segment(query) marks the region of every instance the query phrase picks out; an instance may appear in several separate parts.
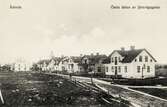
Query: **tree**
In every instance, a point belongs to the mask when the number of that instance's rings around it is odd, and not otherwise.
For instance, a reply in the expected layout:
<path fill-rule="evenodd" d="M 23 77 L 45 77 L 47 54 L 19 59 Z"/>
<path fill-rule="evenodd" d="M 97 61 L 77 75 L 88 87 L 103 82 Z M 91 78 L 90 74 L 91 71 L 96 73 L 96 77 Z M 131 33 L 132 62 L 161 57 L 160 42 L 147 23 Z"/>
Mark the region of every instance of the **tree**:
<path fill-rule="evenodd" d="M 11 65 L 7 64 L 6 64 L 2 66 L 1 65 L 1 70 L 4 71 L 11 71 Z"/>
<path fill-rule="evenodd" d="M 40 69 L 37 64 L 34 63 L 31 68 L 32 71 L 39 71 Z"/>

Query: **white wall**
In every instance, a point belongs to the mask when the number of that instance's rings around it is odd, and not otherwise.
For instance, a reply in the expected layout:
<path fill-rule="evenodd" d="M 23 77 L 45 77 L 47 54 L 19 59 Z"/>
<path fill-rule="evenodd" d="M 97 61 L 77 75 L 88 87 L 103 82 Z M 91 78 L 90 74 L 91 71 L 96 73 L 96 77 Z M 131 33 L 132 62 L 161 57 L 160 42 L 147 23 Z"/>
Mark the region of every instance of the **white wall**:
<path fill-rule="evenodd" d="M 79 71 L 79 67 L 77 62 L 76 64 L 71 58 L 68 58 L 68 61 L 66 61 L 62 64 L 63 59 L 59 64 L 59 70 L 62 71 L 62 67 L 65 67 L 65 71 L 66 69 L 68 73 L 78 72 Z M 71 65 L 71 64 L 73 64 L 73 69 Z"/>
<path fill-rule="evenodd" d="M 23 63 L 17 63 L 15 64 L 14 65 L 14 71 L 17 71 L 15 72 L 20 71 L 30 71 L 30 65 Z"/>
<path fill-rule="evenodd" d="M 116 67 L 121 66 L 121 72 L 117 72 L 119 76 L 120 75 L 121 75 L 122 71 L 123 73 L 122 69 L 123 71 L 122 65 L 123 64 L 119 62 L 119 61 L 118 59 L 118 64 L 116 65 L 114 64 L 115 60 L 115 57 L 118 57 L 116 58 L 120 57 L 121 61 L 123 57 L 117 52 L 114 52 L 110 58 L 111 62 L 110 64 L 105 64 L 105 67 L 108 67 L 108 72 L 105 71 L 106 75 L 115 75 L 115 66 L 118 66 Z M 114 69 L 114 73 L 113 70 L 111 69 L 113 65 Z M 112 56 L 114 60 L 114 62 L 112 62 L 112 61 Z"/>
<path fill-rule="evenodd" d="M 142 78 L 142 70 L 139 74 L 137 71 L 137 66 L 138 66 L 142 67 L 144 63 L 146 67 L 143 71 L 143 74 L 144 78 L 149 77 L 154 77 L 155 75 L 155 62 L 149 55 L 146 51 L 144 51 L 142 52 L 135 58 L 137 59 L 136 63 L 134 59 L 132 62 L 133 63 L 122 63 L 118 62 L 118 65 L 115 65 L 114 62 L 110 61 L 112 62 L 109 64 L 104 64 L 105 67 L 108 67 L 108 71 L 107 73 L 105 69 L 106 76 L 107 75 L 115 75 L 115 66 L 121 66 L 121 71 L 120 73 L 117 69 L 118 73 L 118 75 L 122 75 L 122 77 L 127 78 Z M 118 52 L 114 52 L 111 57 L 121 57 L 121 59 L 122 61 L 123 56 L 122 58 L 121 56 Z M 139 62 L 139 56 L 142 56 L 143 57 L 142 62 Z M 145 56 L 148 56 L 148 62 L 145 62 Z M 150 72 L 147 72 L 147 66 L 150 66 Z M 113 65 L 114 67 L 114 73 L 111 68 Z M 124 67 L 127 66 L 127 71 L 126 73 Z M 149 61 L 152 60 L 152 62 Z"/>
<path fill-rule="evenodd" d="M 141 68 L 141 72 L 138 73 L 137 70 L 137 66 L 140 66 L 142 68 L 145 64 L 145 69 L 143 69 L 143 74 L 144 78 L 149 77 L 154 77 L 155 75 L 155 64 L 156 62 L 150 57 L 146 51 L 141 52 L 136 58 L 137 59 L 136 63 L 134 59 L 132 62 L 132 66 L 133 70 L 132 69 L 131 73 L 132 71 L 131 76 L 132 74 L 134 78 L 142 78 L 142 70 Z M 142 62 L 139 62 L 139 56 L 142 56 Z M 148 56 L 148 62 L 145 62 L 145 56 Z M 150 72 L 147 72 L 147 66 L 150 66 Z M 151 59 L 152 61 L 153 62 L 150 61 Z"/>

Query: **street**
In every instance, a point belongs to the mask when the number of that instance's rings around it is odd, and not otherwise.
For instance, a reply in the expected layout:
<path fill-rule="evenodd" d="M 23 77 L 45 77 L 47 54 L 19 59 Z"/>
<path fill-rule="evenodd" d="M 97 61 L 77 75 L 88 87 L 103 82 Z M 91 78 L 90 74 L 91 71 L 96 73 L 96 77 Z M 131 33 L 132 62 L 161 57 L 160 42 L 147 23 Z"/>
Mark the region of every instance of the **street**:
<path fill-rule="evenodd" d="M 144 93 L 140 91 L 133 90 L 125 86 L 121 85 L 112 84 L 109 82 L 108 82 L 94 78 L 93 79 L 93 83 L 97 85 L 103 89 L 110 92 L 108 93 L 111 94 L 111 95 L 116 97 L 120 97 L 129 101 L 134 105 L 137 107 L 167 107 L 167 100 L 157 97 Z M 72 79 L 78 81 L 85 83 L 91 83 L 91 78 L 86 77 L 72 76 Z M 66 75 L 56 74 L 51 74 L 53 75 L 57 75 L 61 76 L 65 78 L 69 78 L 70 77 Z"/>

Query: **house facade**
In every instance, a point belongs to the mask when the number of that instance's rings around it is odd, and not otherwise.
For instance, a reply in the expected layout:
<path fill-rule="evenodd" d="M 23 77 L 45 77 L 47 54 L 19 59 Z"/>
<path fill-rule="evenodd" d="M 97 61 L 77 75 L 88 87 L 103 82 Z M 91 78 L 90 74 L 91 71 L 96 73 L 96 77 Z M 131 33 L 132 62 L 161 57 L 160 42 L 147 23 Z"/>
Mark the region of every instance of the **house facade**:
<path fill-rule="evenodd" d="M 83 56 L 79 65 L 80 65 L 80 72 L 83 73 L 87 74 L 92 73 L 96 74 L 101 73 L 105 71 L 105 68 L 102 62 L 104 62 L 102 61 L 108 57 L 105 55 L 100 55 L 98 52 L 96 55 L 90 54 L 92 55 L 85 55 Z"/>
<path fill-rule="evenodd" d="M 79 63 L 81 59 L 80 57 L 76 57 L 72 56 L 73 57 L 66 57 L 61 60 L 59 64 L 59 70 L 63 72 L 70 73 L 75 73 L 79 72 L 80 69 L 79 64 Z"/>
<path fill-rule="evenodd" d="M 38 61 L 37 63 L 39 70 L 44 72 L 47 71 L 48 71 L 48 67 L 47 67 L 49 63 L 49 60 L 45 59 Z"/>
<path fill-rule="evenodd" d="M 126 50 L 123 48 L 120 50 L 115 50 L 109 55 L 110 63 L 106 63 L 104 64 L 105 68 L 105 72 L 107 76 L 120 76 L 124 78 L 142 78 L 155 77 L 155 65 L 156 61 L 154 57 L 145 49 L 136 49 L 132 46 L 130 50 Z"/>
<path fill-rule="evenodd" d="M 11 70 L 15 72 L 24 71 L 30 71 L 31 65 L 27 63 L 19 62 L 15 63 L 13 63 L 11 67 Z"/>
<path fill-rule="evenodd" d="M 47 68 L 50 72 L 59 71 L 59 63 L 61 60 L 61 58 L 59 57 L 52 57 L 49 61 L 49 62 L 47 66 Z"/>

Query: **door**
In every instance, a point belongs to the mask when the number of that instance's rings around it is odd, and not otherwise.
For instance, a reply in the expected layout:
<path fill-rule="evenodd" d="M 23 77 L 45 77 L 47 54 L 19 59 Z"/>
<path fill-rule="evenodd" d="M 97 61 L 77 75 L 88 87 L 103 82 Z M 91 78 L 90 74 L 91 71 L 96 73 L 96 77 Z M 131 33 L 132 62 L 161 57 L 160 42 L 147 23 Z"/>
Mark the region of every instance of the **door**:
<path fill-rule="evenodd" d="M 115 76 L 117 76 L 117 66 L 115 66 Z"/>

